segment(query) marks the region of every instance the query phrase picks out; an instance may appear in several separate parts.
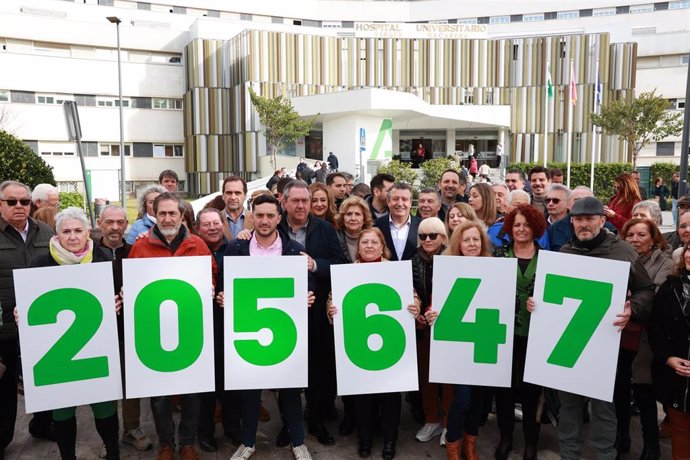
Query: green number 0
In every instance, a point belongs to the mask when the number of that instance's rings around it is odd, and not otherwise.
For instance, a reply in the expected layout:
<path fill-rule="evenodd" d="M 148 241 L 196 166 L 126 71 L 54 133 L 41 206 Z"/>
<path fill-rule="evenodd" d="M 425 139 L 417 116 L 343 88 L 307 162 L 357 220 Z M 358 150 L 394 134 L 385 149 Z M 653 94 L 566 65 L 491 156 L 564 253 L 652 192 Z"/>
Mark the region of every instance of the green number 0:
<path fill-rule="evenodd" d="M 275 308 L 258 308 L 258 299 L 277 298 L 294 298 L 294 280 L 290 278 L 236 278 L 233 284 L 233 316 L 235 332 L 258 332 L 264 328 L 270 329 L 273 336 L 272 342 L 266 346 L 261 345 L 258 340 L 234 340 L 234 346 L 241 358 L 250 363 L 259 366 L 269 366 L 277 364 L 287 359 L 293 352 L 297 343 L 297 331 L 296 326 L 290 315 L 283 311 Z"/>
<path fill-rule="evenodd" d="M 506 343 L 507 326 L 500 323 L 500 311 L 496 309 L 477 308 L 475 322 L 465 322 L 464 318 L 481 283 L 481 279 L 465 278 L 458 278 L 453 285 L 434 325 L 434 339 L 442 341 L 453 341 L 474 343 L 474 363 L 494 364 L 498 363 L 498 345 Z"/>
<path fill-rule="evenodd" d="M 553 350 L 547 361 L 550 364 L 571 368 L 575 365 L 607 311 L 611 304 L 613 288 L 613 284 L 603 282 L 551 274 L 546 274 L 543 301 L 553 304 L 562 305 L 565 298 L 582 300 L 580 304 L 568 325 Z"/>
<path fill-rule="evenodd" d="M 75 315 L 74 321 L 64 334 L 43 357 L 34 366 L 34 381 L 36 386 L 41 386 L 106 377 L 109 375 L 108 360 L 106 356 L 78 359 L 74 359 L 75 355 L 80 352 L 96 333 L 101 325 L 103 314 L 102 306 L 94 295 L 84 290 L 73 288 L 63 288 L 47 292 L 37 298 L 31 305 L 28 312 L 27 319 L 29 326 L 55 324 L 59 312 L 67 310 L 72 311 Z"/>
<path fill-rule="evenodd" d="M 136 352 L 141 362 L 150 369 L 160 372 L 175 372 L 187 368 L 197 360 L 203 350 L 203 303 L 198 291 L 190 284 L 184 281 L 175 279 L 161 279 L 147 285 L 139 292 L 134 305 L 134 343 Z M 161 305 L 166 299 L 176 303 L 178 312 L 178 345 L 176 349 L 169 351 L 163 349 L 161 343 L 161 330 L 160 311 Z"/>
<path fill-rule="evenodd" d="M 401 324 L 394 318 L 387 315 L 377 314 L 366 316 L 366 307 L 370 304 L 376 304 L 380 311 L 398 311 L 402 309 L 402 302 L 399 295 L 392 287 L 381 284 L 372 283 L 356 286 L 344 296 L 342 308 L 345 351 L 352 363 L 363 369 L 371 371 L 378 371 L 391 367 L 399 361 L 404 354 L 406 343 L 405 333 Z M 382 347 L 375 351 L 369 348 L 368 337 L 375 334 L 379 335 L 383 343 Z"/>

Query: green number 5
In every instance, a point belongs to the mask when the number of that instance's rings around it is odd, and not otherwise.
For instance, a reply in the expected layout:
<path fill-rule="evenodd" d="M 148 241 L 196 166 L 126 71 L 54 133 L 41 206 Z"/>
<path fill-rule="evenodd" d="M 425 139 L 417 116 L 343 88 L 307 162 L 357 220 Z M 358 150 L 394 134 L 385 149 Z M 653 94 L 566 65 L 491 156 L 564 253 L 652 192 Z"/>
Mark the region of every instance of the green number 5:
<path fill-rule="evenodd" d="M 481 283 L 481 279 L 463 278 L 458 278 L 453 285 L 434 325 L 434 339 L 441 341 L 474 342 L 474 363 L 496 364 L 498 360 L 498 345 L 506 343 L 507 331 L 507 326 L 500 323 L 500 311 L 496 309 L 477 308 L 475 322 L 466 322 L 464 318 Z"/>
<path fill-rule="evenodd" d="M 258 308 L 258 300 L 270 298 L 294 298 L 294 280 L 290 278 L 236 278 L 233 284 L 233 319 L 235 332 L 258 332 L 266 327 L 272 331 L 272 342 L 266 346 L 261 345 L 258 340 L 234 340 L 234 346 L 241 358 L 250 363 L 259 366 L 269 366 L 277 364 L 287 359 L 293 352 L 297 343 L 297 331 L 296 326 L 290 315 L 283 311 L 275 308 Z"/>
<path fill-rule="evenodd" d="M 570 368 L 574 367 L 611 304 L 613 285 L 609 283 L 552 274 L 547 274 L 545 280 L 543 301 L 553 304 L 562 305 L 565 298 L 581 300 L 580 304 L 572 318 L 548 359 L 547 363 Z"/>
<path fill-rule="evenodd" d="M 84 290 L 72 288 L 63 288 L 47 292 L 37 298 L 30 307 L 27 316 L 28 326 L 56 324 L 58 313 L 65 310 L 72 311 L 75 315 L 74 321 L 64 334 L 34 366 L 34 380 L 36 386 L 41 386 L 106 377 L 109 375 L 108 360 L 106 356 L 78 359 L 74 359 L 75 355 L 80 352 L 96 333 L 101 325 L 103 315 L 103 311 L 100 303 L 94 295 Z"/>

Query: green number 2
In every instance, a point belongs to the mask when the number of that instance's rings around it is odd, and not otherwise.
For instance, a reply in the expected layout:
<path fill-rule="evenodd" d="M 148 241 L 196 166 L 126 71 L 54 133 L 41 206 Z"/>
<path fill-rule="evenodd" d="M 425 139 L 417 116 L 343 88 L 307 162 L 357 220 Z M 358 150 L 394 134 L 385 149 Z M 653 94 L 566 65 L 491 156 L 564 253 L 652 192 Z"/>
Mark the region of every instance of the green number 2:
<path fill-rule="evenodd" d="M 613 288 L 613 284 L 603 282 L 551 274 L 547 274 L 545 280 L 543 301 L 553 304 L 562 305 L 565 298 L 577 299 L 582 301 L 546 362 L 550 364 L 571 368 L 575 365 L 597 328 L 611 304 Z"/>
<path fill-rule="evenodd" d="M 264 328 L 270 329 L 273 335 L 272 342 L 266 346 L 261 345 L 258 340 L 234 340 L 234 346 L 241 358 L 250 363 L 259 366 L 269 366 L 277 364 L 287 359 L 293 352 L 297 343 L 297 331 L 296 326 L 290 315 L 283 311 L 275 308 L 258 308 L 258 299 L 277 298 L 294 298 L 294 280 L 290 278 L 236 278 L 233 284 L 233 316 L 235 332 L 258 332 Z"/>
<path fill-rule="evenodd" d="M 500 311 L 496 309 L 477 308 L 475 322 L 465 322 L 464 318 L 481 283 L 481 279 L 465 278 L 458 278 L 453 285 L 434 325 L 434 339 L 443 341 L 469 342 L 474 344 L 474 363 L 496 364 L 498 360 L 498 345 L 506 343 L 507 333 L 507 326 L 500 323 Z"/>
<path fill-rule="evenodd" d="M 75 315 L 74 321 L 64 334 L 42 358 L 34 365 L 34 381 L 36 386 L 41 386 L 106 377 L 109 375 L 108 360 L 106 356 L 78 359 L 74 359 L 75 355 L 80 352 L 96 333 L 101 325 L 103 314 L 102 306 L 94 295 L 84 290 L 73 288 L 63 288 L 47 292 L 40 296 L 31 304 L 27 316 L 27 321 L 30 326 L 53 324 L 57 323 L 57 316 L 59 312 L 67 310 L 72 311 Z"/>
<path fill-rule="evenodd" d="M 404 353 L 406 344 L 405 332 L 401 324 L 393 317 L 382 314 L 373 314 L 366 317 L 366 309 L 369 304 L 376 304 L 380 311 L 402 311 L 402 301 L 396 290 L 385 284 L 371 283 L 360 285 L 352 289 L 344 296 L 342 308 L 345 352 L 352 363 L 363 369 L 371 371 L 379 371 L 393 366 L 401 359 Z M 378 350 L 371 350 L 368 341 L 371 335 L 379 335 L 383 344 Z"/>

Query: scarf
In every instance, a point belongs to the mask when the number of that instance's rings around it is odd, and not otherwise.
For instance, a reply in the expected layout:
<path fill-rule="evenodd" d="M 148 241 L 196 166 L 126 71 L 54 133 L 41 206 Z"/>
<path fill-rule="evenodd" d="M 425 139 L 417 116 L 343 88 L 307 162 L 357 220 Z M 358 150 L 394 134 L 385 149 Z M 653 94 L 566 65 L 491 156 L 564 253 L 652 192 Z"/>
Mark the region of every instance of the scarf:
<path fill-rule="evenodd" d="M 53 236 L 50 240 L 49 246 L 49 250 L 52 257 L 59 265 L 64 265 L 83 264 L 92 262 L 93 258 L 93 241 L 89 238 L 85 247 L 78 253 L 74 253 L 62 247 L 59 242 L 57 236 Z"/>
<path fill-rule="evenodd" d="M 573 246 L 583 249 L 590 250 L 594 249 L 602 243 L 606 237 L 606 231 L 602 228 L 599 233 L 595 237 L 590 240 L 582 241 L 578 240 L 576 236 L 573 236 L 572 241 Z"/>

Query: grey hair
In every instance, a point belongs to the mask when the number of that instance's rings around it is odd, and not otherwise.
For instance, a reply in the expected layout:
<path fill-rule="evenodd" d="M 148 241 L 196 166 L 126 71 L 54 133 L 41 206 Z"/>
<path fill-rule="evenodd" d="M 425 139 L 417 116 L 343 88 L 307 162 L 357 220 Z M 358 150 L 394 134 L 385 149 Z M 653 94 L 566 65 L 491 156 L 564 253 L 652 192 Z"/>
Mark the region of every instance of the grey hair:
<path fill-rule="evenodd" d="M 446 245 L 448 242 L 448 236 L 446 230 L 445 224 L 439 218 L 435 217 L 430 217 L 422 220 L 419 225 L 418 233 L 437 233 L 444 237 Z M 417 246 L 421 246 L 421 241 L 419 241 Z"/>
<path fill-rule="evenodd" d="M 72 219 L 80 221 L 83 225 L 85 229 L 90 229 L 91 227 L 88 219 L 83 209 L 75 207 L 67 207 L 56 215 L 55 220 L 56 225 L 56 229 L 59 234 L 65 221 Z"/>
<path fill-rule="evenodd" d="M 437 189 L 430 187 L 424 187 L 426 188 L 422 188 L 419 192 L 419 195 L 424 194 L 434 194 L 438 203 L 442 203 L 442 198 L 440 193 Z"/>
<path fill-rule="evenodd" d="M 637 209 L 642 208 L 648 209 L 651 216 L 658 226 L 661 226 L 662 222 L 662 212 L 660 206 L 655 201 L 651 200 L 646 200 L 640 202 L 633 206 L 632 211 L 633 215 Z"/>
<path fill-rule="evenodd" d="M 531 198 L 529 194 L 523 190 L 518 189 L 510 192 L 507 196 L 506 201 L 506 205 L 510 205 L 513 201 L 513 197 L 518 196 L 523 196 L 527 198 L 527 203 L 531 203 Z"/>
<path fill-rule="evenodd" d="M 40 200 L 40 201 L 44 201 L 48 200 L 49 195 L 54 195 L 59 194 L 58 189 L 52 185 L 46 183 L 42 183 L 35 186 L 33 191 L 31 195 L 32 201 L 35 203 Z"/>
<path fill-rule="evenodd" d="M 570 200 L 572 194 L 571 190 L 567 187 L 561 184 L 555 183 L 557 184 L 552 184 L 548 187 L 547 192 L 547 194 L 552 191 L 559 191 L 564 192 L 566 196 L 566 200 Z"/>
<path fill-rule="evenodd" d="M 493 187 L 501 187 L 505 189 L 506 191 L 510 191 L 509 190 L 507 186 L 504 182 L 497 182 L 490 185 Z"/>
<path fill-rule="evenodd" d="M 285 187 L 283 191 L 283 200 L 287 200 L 291 191 L 296 188 L 299 189 L 305 189 L 308 193 L 311 199 L 311 192 L 308 185 L 304 181 L 300 180 L 295 180 L 288 183 Z"/>
<path fill-rule="evenodd" d="M 582 185 L 578 186 L 576 186 L 573 190 L 573 191 L 578 190 L 585 190 L 590 193 L 594 193 L 592 191 L 589 187 Z"/>
<path fill-rule="evenodd" d="M 0 184 L 0 198 L 4 198 L 4 190 L 10 186 L 14 186 L 21 187 L 25 189 L 30 196 L 31 194 L 31 189 L 26 185 L 20 182 L 11 180 L 8 180 L 1 183 Z"/>
<path fill-rule="evenodd" d="M 167 190 L 161 186 L 156 184 L 157 185 L 152 185 L 144 189 L 139 196 L 138 201 L 138 209 L 142 216 L 146 214 L 146 196 L 151 193 L 156 192 L 160 194 L 165 193 Z"/>
<path fill-rule="evenodd" d="M 111 205 L 113 204 L 109 205 L 108 205 L 103 208 L 100 214 L 101 216 L 107 212 L 107 211 L 116 210 L 120 212 L 124 215 L 125 219 L 127 219 L 127 215 L 126 211 L 123 207 L 116 205 Z"/>

